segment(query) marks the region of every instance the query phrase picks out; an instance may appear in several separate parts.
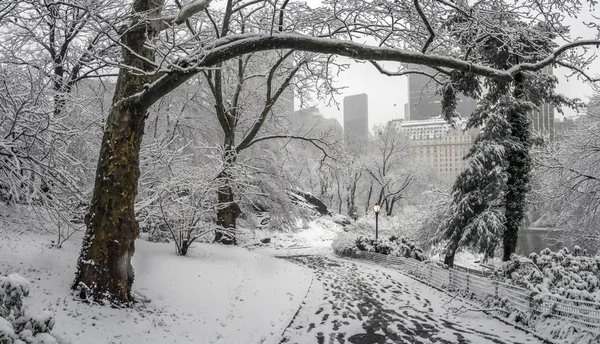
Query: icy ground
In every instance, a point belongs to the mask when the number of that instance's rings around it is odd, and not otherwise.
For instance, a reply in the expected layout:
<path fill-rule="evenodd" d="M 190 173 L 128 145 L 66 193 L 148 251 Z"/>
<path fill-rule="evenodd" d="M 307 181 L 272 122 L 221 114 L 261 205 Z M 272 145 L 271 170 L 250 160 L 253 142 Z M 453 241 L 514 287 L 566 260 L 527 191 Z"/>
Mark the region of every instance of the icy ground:
<path fill-rule="evenodd" d="M 392 343 L 438 343 L 442 344 L 469 343 L 479 344 L 492 343 L 543 343 L 531 335 L 516 329 L 480 312 L 468 312 L 452 316 L 444 307 L 470 306 L 445 294 L 418 282 L 395 271 L 360 262 L 322 256 L 291 256 L 286 259 L 311 268 L 315 272 L 315 277 L 300 310 L 287 330 L 281 343 L 298 344 L 350 343 L 357 344 Z"/>

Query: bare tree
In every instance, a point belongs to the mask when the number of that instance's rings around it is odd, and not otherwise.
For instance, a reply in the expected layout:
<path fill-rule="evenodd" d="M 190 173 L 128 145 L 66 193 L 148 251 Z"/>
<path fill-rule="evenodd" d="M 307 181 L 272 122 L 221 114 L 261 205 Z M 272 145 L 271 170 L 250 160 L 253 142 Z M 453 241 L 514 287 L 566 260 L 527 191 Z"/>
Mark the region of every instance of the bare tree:
<path fill-rule="evenodd" d="M 68 239 L 79 226 L 71 223 L 77 205 L 84 201 L 83 188 L 78 178 L 85 173 L 86 167 L 71 153 L 69 140 L 80 135 L 69 126 L 68 116 L 59 116 L 53 112 L 52 105 L 46 97 L 46 85 L 44 76 L 35 71 L 9 65 L 0 69 L 0 175 L 0 195 L 4 202 L 44 206 L 36 209 L 41 211 L 45 219 L 48 214 L 57 227 L 55 246 L 60 247 L 64 240 Z"/>
<path fill-rule="evenodd" d="M 371 141 L 372 151 L 367 154 L 365 166 L 365 170 L 373 180 L 376 187 L 375 196 L 376 202 L 380 204 L 385 211 L 386 215 L 391 216 L 395 206 L 398 201 L 405 197 L 405 192 L 409 186 L 416 178 L 417 171 L 413 171 L 409 168 L 410 164 L 410 149 L 408 137 L 396 129 L 392 123 L 382 127 L 376 127 Z"/>
<path fill-rule="evenodd" d="M 285 92 L 290 88 L 292 83 L 306 87 L 313 86 L 313 90 L 319 87 L 318 80 L 328 77 L 313 73 L 310 67 L 318 62 L 312 54 L 301 54 L 291 51 L 249 54 L 231 61 L 220 64 L 220 68 L 203 72 L 214 100 L 215 113 L 223 133 L 223 160 L 226 166 L 234 165 L 240 154 L 257 143 L 267 140 L 278 139 L 295 139 L 308 141 L 324 151 L 326 142 L 320 138 L 307 136 L 300 133 L 290 133 L 283 128 L 278 131 L 272 127 L 269 133 L 266 129 L 266 123 L 280 120 L 286 113 L 289 117 L 294 109 L 284 108 L 281 101 Z M 224 182 L 218 192 L 220 206 L 217 215 L 217 225 L 232 232 L 236 229 L 236 220 L 241 211 L 229 182 L 234 179 L 228 173 L 228 169 L 224 168 L 222 174 L 218 178 Z M 235 237 L 223 237 L 222 231 L 218 231 L 214 240 L 226 244 L 235 244 Z M 221 36 L 227 35 L 227 31 L 221 31 Z M 294 88 L 303 91 L 303 87 Z M 286 99 L 292 105 L 292 99 Z"/>
<path fill-rule="evenodd" d="M 43 210 L 57 227 L 57 238 L 53 245 L 59 247 L 80 225 L 72 223 L 73 218 L 84 217 L 78 213 L 85 210 L 86 175 L 91 173 L 84 160 L 88 155 L 77 155 L 82 151 L 76 144 L 85 140 L 83 132 L 88 132 L 89 123 L 84 123 L 90 113 L 83 113 L 84 104 L 75 100 L 73 92 L 78 83 L 87 78 L 100 76 L 106 64 L 99 58 L 114 54 L 116 45 L 109 38 L 112 24 L 107 21 L 103 23 L 92 20 L 92 13 L 101 8 L 114 15 L 113 23 L 118 22 L 119 11 L 114 8 L 116 1 L 101 1 L 92 3 L 76 0 L 56 2 L 19 1 L 7 0 L 0 3 L 0 25 L 2 29 L 0 40 L 0 63 L 4 69 L 28 71 L 20 74 L 23 82 L 19 85 L 20 96 L 10 96 L 18 90 L 14 89 L 6 91 L 13 103 L 23 100 L 22 95 L 29 93 L 30 100 L 14 113 L 14 124 L 28 122 L 39 128 L 33 132 L 29 127 L 20 135 L 13 136 L 16 140 L 28 138 L 29 144 L 21 141 L 30 156 L 37 155 L 35 159 L 27 158 L 38 167 L 38 180 L 43 180 L 42 190 L 47 196 Z M 70 178 L 70 191 L 68 197 L 63 188 L 66 182 L 56 182 L 56 175 Z M 7 131 L 23 130 L 16 125 Z M 34 114 L 28 105 L 37 106 Z M 23 191 L 32 191 L 32 187 L 25 187 Z"/>
<path fill-rule="evenodd" d="M 535 191 L 543 203 L 542 212 L 547 215 L 552 226 L 563 229 L 565 244 L 578 244 L 596 250 L 600 243 L 597 226 L 599 220 L 600 200 L 598 192 L 600 185 L 600 172 L 598 168 L 600 160 L 600 137 L 598 133 L 600 126 L 600 115 L 599 96 L 597 92 L 591 100 L 588 106 L 587 114 L 580 117 L 575 123 L 575 127 L 557 135 L 555 141 L 546 141 L 543 146 L 537 147 L 536 162 L 539 189 Z"/>

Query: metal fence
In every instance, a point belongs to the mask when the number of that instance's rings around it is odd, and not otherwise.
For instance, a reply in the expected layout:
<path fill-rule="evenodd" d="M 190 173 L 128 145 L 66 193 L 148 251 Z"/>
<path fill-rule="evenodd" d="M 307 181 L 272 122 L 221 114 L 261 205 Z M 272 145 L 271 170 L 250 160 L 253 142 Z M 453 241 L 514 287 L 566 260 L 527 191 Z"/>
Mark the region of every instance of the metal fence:
<path fill-rule="evenodd" d="M 548 295 L 536 295 L 529 290 L 512 285 L 467 271 L 451 269 L 431 261 L 422 262 L 409 258 L 397 257 L 369 252 L 358 252 L 351 255 L 351 257 L 373 261 L 411 275 L 432 286 L 452 292 L 458 292 L 465 296 L 482 301 L 487 300 L 491 297 L 502 302 L 505 307 L 518 311 L 527 316 L 540 317 L 550 317 L 560 320 L 565 320 L 594 333 L 600 333 L 600 303 L 569 299 Z"/>

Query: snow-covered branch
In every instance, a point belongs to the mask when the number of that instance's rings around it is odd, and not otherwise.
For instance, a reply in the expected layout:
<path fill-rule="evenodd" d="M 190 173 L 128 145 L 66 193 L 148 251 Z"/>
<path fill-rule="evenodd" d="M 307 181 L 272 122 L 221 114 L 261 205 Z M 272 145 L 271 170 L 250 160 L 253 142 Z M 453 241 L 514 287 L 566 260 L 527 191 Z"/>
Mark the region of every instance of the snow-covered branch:
<path fill-rule="evenodd" d="M 160 22 L 160 26 L 158 27 L 158 31 L 162 31 L 170 28 L 174 26 L 180 25 L 184 23 L 196 14 L 205 10 L 210 6 L 211 0 L 195 0 L 188 4 L 181 7 L 176 15 L 165 16 L 156 20 Z"/>

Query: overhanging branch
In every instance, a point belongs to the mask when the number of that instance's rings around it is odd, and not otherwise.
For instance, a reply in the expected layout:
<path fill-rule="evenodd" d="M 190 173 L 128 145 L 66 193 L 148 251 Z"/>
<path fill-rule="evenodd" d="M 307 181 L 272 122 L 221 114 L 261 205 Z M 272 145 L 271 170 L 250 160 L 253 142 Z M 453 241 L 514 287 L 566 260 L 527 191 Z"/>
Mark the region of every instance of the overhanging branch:
<path fill-rule="evenodd" d="M 536 63 L 524 63 L 516 65 L 508 70 L 502 70 L 450 57 L 411 51 L 403 49 L 384 47 L 370 46 L 354 42 L 335 39 L 314 37 L 298 34 L 281 34 L 247 33 L 249 34 L 227 36 L 216 40 L 211 44 L 204 47 L 200 53 L 194 57 L 182 59 L 168 72 L 159 77 L 141 96 L 139 100 L 148 104 L 152 104 L 178 86 L 203 69 L 245 54 L 261 51 L 280 49 L 291 49 L 302 51 L 343 56 L 359 60 L 387 61 L 405 63 L 433 67 L 440 67 L 468 72 L 473 74 L 498 80 L 513 81 L 513 76 L 523 71 L 537 71 L 554 62 L 563 53 L 570 49 L 579 47 L 600 45 L 600 40 L 585 40 L 564 45 L 556 50 L 545 59 Z"/>

